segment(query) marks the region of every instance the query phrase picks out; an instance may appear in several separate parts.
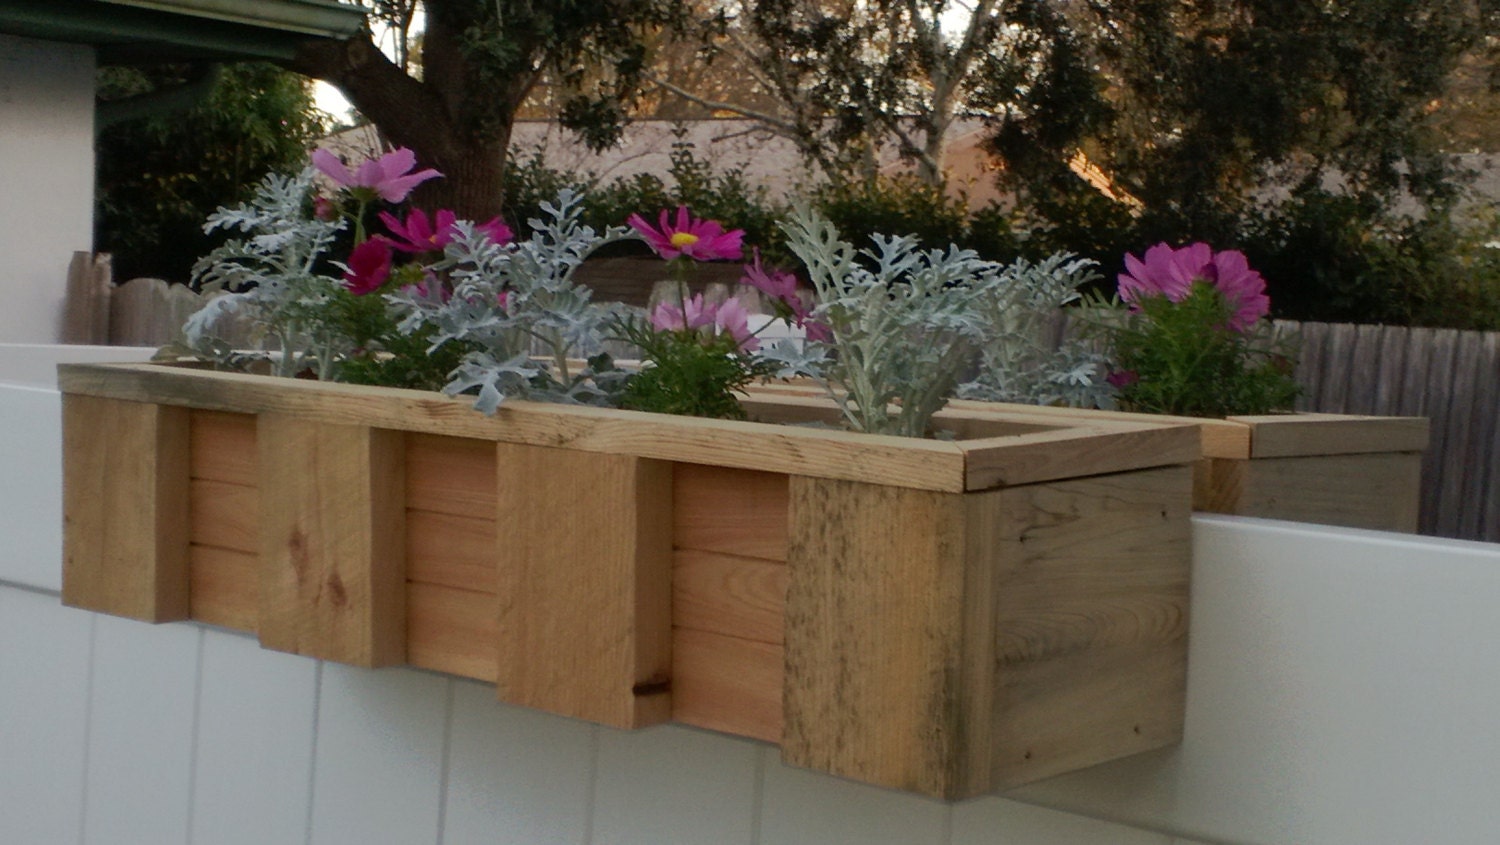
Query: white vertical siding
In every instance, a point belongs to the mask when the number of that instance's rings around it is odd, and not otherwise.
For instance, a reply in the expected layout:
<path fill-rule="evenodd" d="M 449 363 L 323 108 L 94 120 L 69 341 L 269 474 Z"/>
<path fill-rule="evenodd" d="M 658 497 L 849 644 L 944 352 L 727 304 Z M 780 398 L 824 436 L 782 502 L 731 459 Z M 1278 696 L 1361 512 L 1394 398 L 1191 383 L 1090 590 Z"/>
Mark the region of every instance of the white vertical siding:
<path fill-rule="evenodd" d="M 5 255 L 5 268 L 0 274 L 0 294 L 7 305 L 0 312 L 0 342 L 52 343 L 58 339 L 68 264 L 73 252 L 92 250 L 94 62 L 93 48 L 0 35 L 0 255 Z"/>

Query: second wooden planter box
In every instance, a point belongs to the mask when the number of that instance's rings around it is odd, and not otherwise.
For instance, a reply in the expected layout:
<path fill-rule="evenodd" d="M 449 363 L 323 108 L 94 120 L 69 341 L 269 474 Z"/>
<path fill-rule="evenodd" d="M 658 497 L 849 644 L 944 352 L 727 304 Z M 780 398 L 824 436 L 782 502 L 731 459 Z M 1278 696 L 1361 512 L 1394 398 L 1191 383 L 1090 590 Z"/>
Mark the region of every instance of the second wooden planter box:
<path fill-rule="evenodd" d="M 979 794 L 1179 741 L 1186 668 L 1191 463 L 1200 454 L 1197 429 L 1135 422 L 1070 424 L 950 412 L 943 423 L 964 439 L 944 442 L 514 402 L 490 419 L 437 394 L 212 373 L 151 365 L 75 365 L 59 369 L 65 404 L 65 603 L 154 622 L 190 619 L 256 633 L 266 647 L 368 667 L 407 664 L 493 682 L 502 700 L 625 728 L 671 720 L 779 743 L 788 763 L 948 799 Z M 750 404 L 755 415 L 796 418 L 796 401 Z"/>

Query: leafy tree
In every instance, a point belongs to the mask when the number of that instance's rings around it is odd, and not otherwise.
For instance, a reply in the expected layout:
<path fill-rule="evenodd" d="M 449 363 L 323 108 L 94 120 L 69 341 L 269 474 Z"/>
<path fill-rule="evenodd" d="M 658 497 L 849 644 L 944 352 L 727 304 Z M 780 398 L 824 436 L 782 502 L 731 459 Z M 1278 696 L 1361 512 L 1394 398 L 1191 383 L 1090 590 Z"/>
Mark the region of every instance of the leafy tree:
<path fill-rule="evenodd" d="M 203 221 L 215 208 L 246 199 L 264 172 L 300 168 L 308 145 L 323 129 L 304 79 L 268 64 L 231 65 L 208 77 L 202 69 L 184 65 L 143 68 L 110 67 L 99 70 L 98 91 L 104 103 L 100 114 L 138 111 L 142 116 L 103 126 L 97 139 L 95 241 L 99 249 L 113 253 L 116 278 L 154 276 L 186 283 L 193 262 L 217 243 L 202 231 Z M 134 108 L 192 83 L 196 76 L 208 95 L 192 108 L 162 112 Z"/>
<path fill-rule="evenodd" d="M 425 27 L 421 39 L 404 41 L 411 51 L 410 70 L 381 52 L 370 29 L 346 41 L 308 44 L 287 67 L 334 84 L 392 143 L 414 149 L 422 165 L 435 167 L 449 178 L 424 184 L 416 197 L 420 204 L 451 207 L 467 218 L 485 219 L 502 211 L 504 166 L 515 113 L 545 75 L 561 87 L 559 119 L 598 148 L 615 142 L 629 103 L 639 93 L 648 37 L 666 27 L 681 26 L 686 7 L 678 0 L 425 0 Z M 407 0 L 383 0 L 365 5 L 400 25 L 412 4 Z"/>

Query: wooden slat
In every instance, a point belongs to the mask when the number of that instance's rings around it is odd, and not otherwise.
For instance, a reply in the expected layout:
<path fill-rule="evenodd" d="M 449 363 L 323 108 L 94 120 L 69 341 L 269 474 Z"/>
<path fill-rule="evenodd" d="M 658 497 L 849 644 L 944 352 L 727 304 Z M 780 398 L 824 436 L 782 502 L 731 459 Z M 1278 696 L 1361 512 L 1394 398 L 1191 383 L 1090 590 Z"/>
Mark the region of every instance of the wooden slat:
<path fill-rule="evenodd" d="M 674 553 L 672 617 L 674 626 L 780 645 L 783 641 L 787 567 L 784 563 L 690 550 L 679 550 Z"/>
<path fill-rule="evenodd" d="M 989 695 L 993 642 L 989 614 L 993 600 L 977 567 L 971 570 L 965 557 L 965 500 L 999 495 L 991 493 L 957 496 L 824 479 L 792 477 L 786 632 L 785 721 L 781 755 L 787 762 L 875 784 L 942 797 L 958 797 L 987 789 L 990 712 L 984 701 L 970 701 L 969 692 Z"/>
<path fill-rule="evenodd" d="M 1418 524 L 1422 456 L 1418 453 L 1385 453 L 1261 459 L 1240 465 L 1239 494 L 1233 510 L 1221 511 L 1267 518 L 1390 531 L 1415 532 Z"/>
<path fill-rule="evenodd" d="M 682 463 L 674 465 L 674 545 L 679 548 L 702 550 L 785 562 L 787 542 L 788 482 L 787 475 Z"/>
<path fill-rule="evenodd" d="M 408 581 L 412 581 L 491 593 L 496 592 L 496 527 L 493 518 L 485 519 L 408 509 L 406 513 L 406 568 Z"/>
<path fill-rule="evenodd" d="M 783 648 L 779 645 L 747 640 L 691 629 L 675 629 L 673 641 L 673 676 L 672 719 L 681 723 L 775 743 L 781 741 L 782 725 Z"/>
<path fill-rule="evenodd" d="M 968 489 L 972 491 L 1029 484 L 1085 475 L 1103 474 L 1197 461 L 1201 455 L 1201 428 L 1192 424 L 1175 426 L 1146 424 L 1134 431 L 1108 431 L 1083 428 L 1017 435 L 1004 445 L 990 447 L 960 442 L 968 460 Z"/>
<path fill-rule="evenodd" d="M 358 425 L 543 446 L 565 446 L 575 451 L 689 462 L 710 456 L 715 465 L 779 472 L 815 472 L 833 477 L 956 492 L 964 490 L 964 455 L 954 444 L 875 435 L 852 438 L 845 432 L 786 426 L 770 430 L 757 423 L 646 414 L 601 408 L 509 401 L 491 418 L 475 412 L 470 401 L 429 392 L 184 369 L 149 364 L 60 365 L 58 382 L 66 391 L 96 396 L 249 413 L 277 413 L 330 424 Z"/>
<path fill-rule="evenodd" d="M 1411 344 L 1410 332 L 1406 327 L 1383 326 L 1380 335 L 1380 364 L 1374 387 L 1374 399 L 1369 413 L 1384 415 L 1403 415 L 1400 405 L 1400 398 L 1403 390 L 1407 355 Z"/>
<path fill-rule="evenodd" d="M 1348 390 L 1343 409 L 1345 413 L 1370 415 L 1375 413 L 1374 399 L 1376 394 L 1378 376 L 1380 371 L 1381 335 L 1382 325 L 1358 325 L 1352 327 L 1353 341 L 1345 368 L 1348 375 Z"/>
<path fill-rule="evenodd" d="M 1482 345 L 1477 334 L 1464 332 L 1456 336 L 1451 392 L 1447 415 L 1447 434 L 1438 491 L 1439 511 L 1447 516 L 1445 537 L 1464 537 L 1466 525 L 1473 525 L 1474 499 L 1465 498 L 1467 477 L 1473 472 L 1475 461 L 1475 425 L 1473 400 L 1477 394 L 1480 380 L 1493 381 L 1498 377 L 1496 371 L 1480 372 Z M 1487 413 L 1494 414 L 1493 406 Z"/>
<path fill-rule="evenodd" d="M 1451 466 L 1463 457 L 1449 451 L 1448 445 L 1452 437 L 1454 369 L 1459 334 L 1456 330 L 1442 329 L 1434 332 L 1432 357 L 1429 363 L 1424 400 L 1427 407 L 1425 413 L 1432 419 L 1433 433 L 1430 453 L 1434 458 L 1426 470 L 1439 479 L 1446 478 Z M 1454 536 L 1457 528 L 1458 516 L 1453 503 L 1443 499 L 1443 482 L 1424 490 L 1423 510 L 1432 517 L 1431 525 L 1423 527 L 1438 536 Z"/>
<path fill-rule="evenodd" d="M 1484 337 L 1487 380 L 1482 381 L 1482 388 L 1475 401 L 1476 412 L 1481 415 L 1481 433 L 1475 463 L 1483 465 L 1486 470 L 1482 476 L 1475 479 L 1473 507 L 1484 513 L 1479 528 L 1469 539 L 1478 539 L 1493 542 L 1500 541 L 1500 491 L 1496 490 L 1500 482 L 1500 333 L 1488 332 Z"/>
<path fill-rule="evenodd" d="M 199 410 L 190 412 L 191 439 L 190 454 L 191 458 L 190 473 L 193 478 L 250 486 L 257 483 L 257 455 L 255 417 L 251 415 Z"/>
<path fill-rule="evenodd" d="M 1345 413 L 1349 411 L 1350 374 L 1350 363 L 1354 350 L 1357 331 L 1355 326 L 1348 324 L 1335 324 L 1330 326 L 1324 370 L 1319 399 L 1319 408 L 1338 413 Z"/>
<path fill-rule="evenodd" d="M 189 536 L 192 543 L 255 555 L 259 553 L 259 491 L 254 487 L 215 481 L 195 479 L 190 482 Z"/>
<path fill-rule="evenodd" d="M 258 589 L 259 575 L 258 560 L 255 554 L 193 544 L 190 548 L 191 619 L 253 634 L 258 624 Z"/>
<path fill-rule="evenodd" d="M 622 455 L 606 455 L 508 443 L 497 443 L 497 527 L 498 697 L 508 702 L 619 727 L 637 727 L 670 719 L 672 470 L 670 464 Z"/>
<path fill-rule="evenodd" d="M 1423 417 L 1368 417 L 1334 414 L 1304 414 L 1300 415 L 1239 416 L 1229 418 L 1252 428 L 1252 457 L 1259 458 L 1358 453 L 1421 451 L 1427 447 L 1430 435 L 1429 421 Z"/>
<path fill-rule="evenodd" d="M 407 585 L 407 661 L 413 666 L 462 676 L 492 683 L 496 681 L 498 664 L 495 598 L 493 594 L 430 584 L 412 582 Z"/>
<path fill-rule="evenodd" d="M 259 635 L 264 647 L 365 667 L 401 664 L 405 661 L 406 611 L 404 560 L 404 441 L 400 433 L 357 426 L 313 422 L 277 414 L 263 414 L 258 421 L 261 561 Z"/>
<path fill-rule="evenodd" d="M 189 611 L 188 525 L 184 516 L 189 511 L 188 416 L 186 409 L 65 394 L 63 398 L 63 602 L 68 605 L 154 622 L 187 619 Z"/>
<path fill-rule="evenodd" d="M 1323 382 L 1326 339 L 1329 325 L 1320 323 L 1303 323 L 1298 326 L 1299 351 L 1295 377 L 1302 389 L 1295 407 L 1300 411 L 1318 410 L 1323 407 L 1319 402 L 1320 387 Z"/>
<path fill-rule="evenodd" d="M 493 442 L 485 440 L 422 434 L 407 434 L 407 503 L 409 508 L 493 521 L 495 509 L 495 475 Z"/>

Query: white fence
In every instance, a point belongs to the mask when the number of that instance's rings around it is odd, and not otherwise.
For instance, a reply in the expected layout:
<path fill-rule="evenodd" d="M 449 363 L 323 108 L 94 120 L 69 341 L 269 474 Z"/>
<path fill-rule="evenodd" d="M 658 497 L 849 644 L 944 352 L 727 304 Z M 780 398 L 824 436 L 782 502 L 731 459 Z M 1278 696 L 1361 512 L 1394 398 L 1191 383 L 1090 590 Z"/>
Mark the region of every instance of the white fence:
<path fill-rule="evenodd" d="M 156 627 L 59 607 L 58 400 L 36 359 L 47 351 L 1 350 L 0 471 L 27 484 L 7 484 L 0 507 L 0 654 L 0 841 L 9 845 L 198 843 L 202 845 L 412 845 L 416 843 L 591 843 L 713 845 L 1187 845 L 1194 842 L 1379 845 L 1500 842 L 1500 724 L 1500 546 L 1220 517 L 1197 517 L 1187 735 L 1183 745 L 953 806 L 785 768 L 770 746 L 679 727 L 621 732 L 497 704 L 488 686 L 412 670 L 365 671 L 262 650 L 248 637 L 186 622 Z"/>

